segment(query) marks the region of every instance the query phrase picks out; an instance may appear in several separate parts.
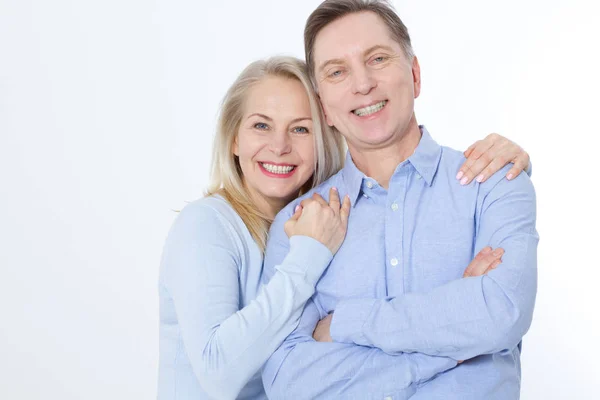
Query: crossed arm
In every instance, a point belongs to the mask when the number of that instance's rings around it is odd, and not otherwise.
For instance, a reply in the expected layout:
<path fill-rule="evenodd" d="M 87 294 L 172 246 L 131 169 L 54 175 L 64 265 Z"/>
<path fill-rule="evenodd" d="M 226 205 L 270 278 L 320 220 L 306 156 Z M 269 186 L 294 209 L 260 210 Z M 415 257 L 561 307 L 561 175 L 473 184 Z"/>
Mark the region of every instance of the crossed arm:
<path fill-rule="evenodd" d="M 268 361 L 263 374 L 263 382 L 268 395 L 274 399 L 287 397 L 306 398 L 329 395 L 350 397 L 354 394 L 379 393 L 384 397 L 394 395 L 404 398 L 409 397 L 417 384 L 455 366 L 455 361 L 514 348 L 528 329 L 531 322 L 537 283 L 536 253 L 538 238 L 535 228 L 535 194 L 529 178 L 522 174 L 510 183 L 504 179 L 481 186 L 477 207 L 476 252 L 488 245 L 505 248 L 502 265 L 485 275 L 465 278 L 451 282 L 424 294 L 411 293 L 389 299 L 356 299 L 340 301 L 334 313 L 331 331 L 335 343 L 317 343 L 312 338 L 312 331 L 320 316 L 313 302 L 306 306 L 300 325 Z M 267 274 L 285 248 L 285 244 L 273 242 L 268 248 L 265 269 Z M 274 225 L 271 236 L 276 240 L 278 226 Z"/>
<path fill-rule="evenodd" d="M 334 341 L 377 347 L 391 354 L 402 352 L 418 352 L 464 360 L 483 354 L 489 354 L 512 349 L 520 342 L 531 323 L 537 287 L 537 249 L 538 237 L 535 227 L 536 214 L 534 189 L 530 181 L 525 175 L 516 178 L 513 184 L 501 179 L 486 195 L 480 196 L 477 209 L 477 233 L 475 245 L 477 251 L 485 246 L 502 247 L 505 251 L 501 266 L 484 275 L 456 280 L 441 286 L 428 293 L 410 293 L 390 299 L 361 299 L 340 301 L 334 313 L 331 328 L 331 335 Z"/>
<path fill-rule="evenodd" d="M 381 398 L 392 396 L 397 399 L 406 399 L 415 393 L 416 385 L 430 379 L 439 373 L 455 367 L 458 363 L 451 358 L 430 356 L 418 353 L 389 355 L 377 348 L 360 346 L 348 343 L 318 343 L 311 337 L 316 324 L 322 316 L 314 302 L 309 299 L 303 312 L 298 326 L 268 360 L 263 371 L 263 383 L 269 399 L 364 398 L 366 393 L 373 395 L 381 394 Z M 264 280 L 268 281 L 274 270 L 273 266 L 279 262 L 280 256 L 287 252 L 286 240 L 282 240 L 276 245 L 273 240 L 286 239 L 274 234 L 287 218 L 280 214 L 274 222 L 265 263 Z"/>

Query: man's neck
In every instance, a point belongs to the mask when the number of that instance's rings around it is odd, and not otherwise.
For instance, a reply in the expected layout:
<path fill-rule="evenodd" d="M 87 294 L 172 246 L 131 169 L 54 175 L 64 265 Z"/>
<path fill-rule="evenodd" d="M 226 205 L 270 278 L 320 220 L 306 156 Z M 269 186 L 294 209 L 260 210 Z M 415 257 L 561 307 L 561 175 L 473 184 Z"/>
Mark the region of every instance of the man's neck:
<path fill-rule="evenodd" d="M 381 148 L 373 149 L 359 149 L 354 147 L 349 144 L 349 150 L 353 161 L 357 168 L 367 176 L 376 180 L 382 186 L 387 189 L 391 178 L 398 165 L 407 159 L 413 154 L 421 139 L 421 132 L 414 115 L 406 132 L 394 142 Z"/>

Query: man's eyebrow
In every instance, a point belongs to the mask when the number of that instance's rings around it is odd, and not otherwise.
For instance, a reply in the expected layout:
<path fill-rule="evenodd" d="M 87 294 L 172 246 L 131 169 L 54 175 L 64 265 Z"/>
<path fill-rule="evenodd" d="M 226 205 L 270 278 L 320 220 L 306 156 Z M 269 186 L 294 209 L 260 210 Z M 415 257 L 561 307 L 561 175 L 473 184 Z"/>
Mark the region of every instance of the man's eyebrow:
<path fill-rule="evenodd" d="M 337 58 L 335 59 L 331 59 L 324 62 L 319 66 L 318 71 L 321 72 L 327 67 L 330 65 L 335 64 L 343 64 L 345 60 Z M 366 50 L 364 53 L 366 55 L 373 52 L 377 50 L 385 50 L 391 52 L 395 51 L 389 46 L 383 45 L 374 45 Z"/>
<path fill-rule="evenodd" d="M 364 53 L 364 55 L 370 54 L 371 53 L 377 50 L 385 50 L 390 52 L 394 52 L 394 51 L 391 47 L 384 45 L 376 45 L 367 49 Z"/>
<path fill-rule="evenodd" d="M 331 59 L 326 61 L 322 63 L 318 69 L 319 72 L 321 72 L 327 67 L 330 65 L 335 64 L 343 64 L 345 60 L 337 58 L 339 59 Z"/>
<path fill-rule="evenodd" d="M 250 114 L 247 118 L 248 119 L 254 116 L 257 116 L 265 119 L 269 121 L 273 121 L 272 118 L 269 117 L 263 114 L 257 113 L 252 113 L 254 114 Z"/>

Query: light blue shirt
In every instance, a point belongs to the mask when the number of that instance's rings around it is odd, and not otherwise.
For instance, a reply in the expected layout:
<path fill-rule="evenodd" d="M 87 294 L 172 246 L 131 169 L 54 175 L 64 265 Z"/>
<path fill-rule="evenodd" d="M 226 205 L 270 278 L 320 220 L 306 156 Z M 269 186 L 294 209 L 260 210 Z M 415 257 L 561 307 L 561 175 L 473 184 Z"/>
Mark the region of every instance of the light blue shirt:
<path fill-rule="evenodd" d="M 332 254 L 325 246 L 313 239 L 301 236 L 291 237 L 288 255 L 281 262 L 269 283 L 261 288 L 262 253 L 241 219 L 230 205 L 221 196 L 212 196 L 195 201 L 183 209 L 172 226 L 165 245 L 160 269 L 159 290 L 160 307 L 158 400 L 245 399 L 266 399 L 260 376 L 260 369 L 268 358 L 297 325 L 306 301 L 313 295 L 315 284 L 331 260 Z"/>
<path fill-rule="evenodd" d="M 307 304 L 298 327 L 267 362 L 262 376 L 266 391 L 271 399 L 407 399 L 518 399 L 520 390 L 520 342 L 530 326 L 535 300 L 537 280 L 536 252 L 537 244 L 535 194 L 529 177 L 524 173 L 509 182 L 505 177 L 509 165 L 481 184 L 474 182 L 464 187 L 454 177 L 465 159 L 462 153 L 438 145 L 422 126 L 422 138 L 413 155 L 396 168 L 387 190 L 358 170 L 348 155 L 344 169 L 315 190 L 327 199 L 329 187 L 336 186 L 342 196 L 348 193 L 352 202 L 348 231 L 345 241 L 318 283 L 316 293 Z M 267 281 L 290 248 L 282 226 L 292 213 L 297 201 L 282 210 L 272 225 L 266 253 L 263 279 Z M 462 278 L 464 270 L 478 252 L 487 245 L 506 249 L 502 264 L 484 276 Z M 318 343 L 311 338 L 316 322 L 334 311 L 331 330 L 334 343 Z M 458 366 L 456 360 L 468 360 Z"/>

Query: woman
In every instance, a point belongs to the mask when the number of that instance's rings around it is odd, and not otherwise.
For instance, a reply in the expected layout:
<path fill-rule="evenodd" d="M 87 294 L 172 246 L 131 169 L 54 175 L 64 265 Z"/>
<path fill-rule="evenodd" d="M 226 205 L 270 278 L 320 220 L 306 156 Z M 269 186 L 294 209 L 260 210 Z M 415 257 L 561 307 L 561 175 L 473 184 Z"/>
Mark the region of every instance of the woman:
<path fill-rule="evenodd" d="M 269 225 L 279 210 L 302 193 L 324 181 L 340 169 L 343 158 L 342 137 L 331 134 L 324 123 L 319 104 L 307 76 L 304 62 L 287 56 L 253 63 L 244 70 L 225 95 L 214 146 L 212 180 L 207 196 L 186 206 L 173 225 L 165 244 L 160 273 L 160 338 L 159 399 L 201 399 L 266 398 L 260 377 L 261 366 L 296 326 L 305 303 L 314 294 L 315 284 L 344 240 L 350 206 L 349 198 L 340 200 L 334 188 L 330 193 L 330 204 L 308 200 L 286 224 L 286 232 L 290 238 L 290 252 L 268 284 L 261 287 L 262 262 Z M 519 162 L 528 163 L 527 155 L 517 146 L 498 136 L 491 136 L 468 151 L 475 153 L 492 146 L 486 157 L 501 147 L 505 159 L 519 158 Z M 483 274 L 499 259 L 480 254 L 468 267 L 472 274 Z M 487 165 L 471 167 L 467 172 L 475 176 Z"/>

